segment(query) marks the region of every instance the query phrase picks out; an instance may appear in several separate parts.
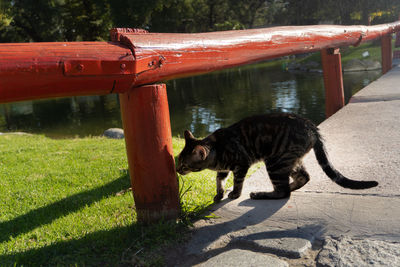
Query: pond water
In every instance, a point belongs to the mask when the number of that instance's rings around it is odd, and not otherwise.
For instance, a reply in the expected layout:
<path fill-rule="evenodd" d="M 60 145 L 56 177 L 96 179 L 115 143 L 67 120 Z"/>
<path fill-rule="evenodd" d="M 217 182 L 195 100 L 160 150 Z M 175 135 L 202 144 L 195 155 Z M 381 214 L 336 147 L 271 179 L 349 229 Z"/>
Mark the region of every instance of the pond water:
<path fill-rule="evenodd" d="M 318 124 L 324 120 L 325 104 L 323 80 L 322 73 L 295 73 L 278 70 L 272 70 L 259 64 L 235 68 L 204 75 L 174 80 L 167 82 L 168 97 L 170 110 L 172 132 L 174 136 L 181 135 L 185 129 L 189 129 L 197 136 L 204 136 L 218 128 L 227 126 L 247 116 L 275 111 L 293 112 L 305 116 Z M 0 105 L 0 132 L 20 131 L 43 134 L 55 138 L 62 138 L 92 136 L 101 135 L 105 129 L 122 126 L 120 115 L 118 96 L 114 95 L 100 96 L 76 97 L 23 102 Z M 345 97 L 347 102 L 353 94 L 373 81 L 381 75 L 380 71 L 344 73 L 344 79 Z"/>

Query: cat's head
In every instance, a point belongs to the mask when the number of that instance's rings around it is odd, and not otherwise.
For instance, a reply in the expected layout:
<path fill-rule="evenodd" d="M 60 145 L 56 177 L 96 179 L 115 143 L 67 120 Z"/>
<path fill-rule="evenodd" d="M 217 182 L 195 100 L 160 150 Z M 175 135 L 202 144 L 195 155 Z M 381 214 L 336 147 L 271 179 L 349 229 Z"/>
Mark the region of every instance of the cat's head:
<path fill-rule="evenodd" d="M 202 141 L 195 138 L 190 131 L 186 130 L 184 133 L 185 141 L 185 146 L 181 152 L 178 157 L 177 172 L 183 175 L 187 174 L 191 172 L 195 172 L 200 171 L 207 168 L 207 159 L 209 152 L 207 148 L 203 146 Z"/>

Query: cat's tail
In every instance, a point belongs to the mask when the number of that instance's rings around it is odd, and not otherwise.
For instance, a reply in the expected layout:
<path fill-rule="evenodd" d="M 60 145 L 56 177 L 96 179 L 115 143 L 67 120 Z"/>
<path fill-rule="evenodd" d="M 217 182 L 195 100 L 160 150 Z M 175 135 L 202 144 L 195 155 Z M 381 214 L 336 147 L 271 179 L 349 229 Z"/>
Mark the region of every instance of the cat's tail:
<path fill-rule="evenodd" d="M 374 187 L 378 185 L 378 182 L 374 181 L 358 181 L 349 179 L 343 176 L 340 172 L 335 169 L 329 161 L 327 155 L 326 150 L 321 137 L 317 131 L 317 140 L 313 148 L 316 157 L 319 164 L 328 177 L 337 184 L 345 188 L 356 189 L 366 189 Z"/>

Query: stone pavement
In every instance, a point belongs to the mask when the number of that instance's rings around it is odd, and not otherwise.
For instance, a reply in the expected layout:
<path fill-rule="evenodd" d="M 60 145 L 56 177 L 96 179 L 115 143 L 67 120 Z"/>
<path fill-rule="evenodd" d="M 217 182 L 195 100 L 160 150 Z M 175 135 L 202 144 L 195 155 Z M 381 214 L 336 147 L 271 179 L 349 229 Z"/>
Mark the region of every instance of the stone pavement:
<path fill-rule="evenodd" d="M 224 199 L 221 203 L 212 206 L 206 219 L 201 220 L 195 223 L 192 237 L 182 250 L 180 259 L 168 265 L 173 266 L 400 266 L 400 68 L 397 67 L 356 94 L 348 105 L 320 125 L 321 132 L 324 137 L 331 162 L 343 175 L 356 180 L 377 180 L 380 186 L 366 190 L 355 190 L 343 189 L 332 182 L 322 171 L 316 161 L 313 153 L 309 153 L 304 161 L 312 180 L 305 186 L 291 195 L 290 199 L 274 200 L 250 200 L 249 195 L 250 191 L 273 190 L 264 167 L 260 169 L 245 181 L 243 193 L 239 199 L 233 200 Z"/>

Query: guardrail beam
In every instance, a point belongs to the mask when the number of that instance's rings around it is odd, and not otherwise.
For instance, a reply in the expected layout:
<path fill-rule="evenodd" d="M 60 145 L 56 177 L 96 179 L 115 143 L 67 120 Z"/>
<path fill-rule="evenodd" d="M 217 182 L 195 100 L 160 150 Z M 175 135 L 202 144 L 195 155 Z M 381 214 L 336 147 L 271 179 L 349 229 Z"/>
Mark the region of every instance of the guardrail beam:
<path fill-rule="evenodd" d="M 132 51 L 127 47 L 115 42 L 56 42 L 52 43 L 0 43 L 0 103 L 59 97 L 90 95 L 101 95 L 124 92 L 132 86 L 135 76 L 133 72 L 135 63 Z"/>

